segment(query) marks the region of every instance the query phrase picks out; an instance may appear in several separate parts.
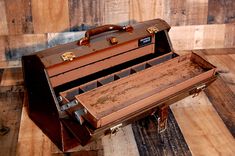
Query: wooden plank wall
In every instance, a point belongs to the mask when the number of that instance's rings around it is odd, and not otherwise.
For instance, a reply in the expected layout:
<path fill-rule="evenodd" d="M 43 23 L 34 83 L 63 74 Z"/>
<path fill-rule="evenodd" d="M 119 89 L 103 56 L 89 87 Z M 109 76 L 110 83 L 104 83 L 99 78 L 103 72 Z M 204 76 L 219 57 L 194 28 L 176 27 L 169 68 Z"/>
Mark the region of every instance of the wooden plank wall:
<path fill-rule="evenodd" d="M 0 0 L 0 61 L 12 60 L 19 59 L 22 55 L 41 50 L 46 48 L 78 39 L 83 33 L 78 32 L 88 28 L 109 23 L 120 24 L 132 24 L 141 21 L 157 18 L 162 18 L 168 22 L 172 27 L 170 34 L 175 50 L 182 50 L 208 48 L 214 48 L 235 47 L 235 1 L 233 0 L 181 0 L 93 0 Z"/>

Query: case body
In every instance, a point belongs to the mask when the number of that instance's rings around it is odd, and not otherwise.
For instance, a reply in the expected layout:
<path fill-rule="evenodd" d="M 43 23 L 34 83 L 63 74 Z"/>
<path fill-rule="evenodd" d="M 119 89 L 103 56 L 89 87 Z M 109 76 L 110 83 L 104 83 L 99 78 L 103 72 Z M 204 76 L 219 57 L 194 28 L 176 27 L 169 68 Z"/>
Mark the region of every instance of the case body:
<path fill-rule="evenodd" d="M 202 90 L 216 79 L 216 68 L 211 64 L 196 54 L 192 53 L 183 56 L 179 56 L 173 51 L 168 34 L 170 27 L 166 22 L 160 19 L 156 19 L 150 21 L 142 22 L 132 26 L 125 26 L 107 25 L 95 28 L 87 31 L 85 37 L 78 41 L 54 47 L 37 53 L 32 55 L 23 56 L 22 59 L 25 84 L 28 95 L 28 113 L 30 117 L 42 130 L 62 151 L 66 151 L 78 145 L 85 145 L 89 142 L 103 135 L 114 133 L 121 127 L 134 121 L 149 115 L 157 115 L 157 123 L 160 131 L 165 129 L 167 118 L 167 107 L 171 104 L 189 95 L 196 95 Z"/>

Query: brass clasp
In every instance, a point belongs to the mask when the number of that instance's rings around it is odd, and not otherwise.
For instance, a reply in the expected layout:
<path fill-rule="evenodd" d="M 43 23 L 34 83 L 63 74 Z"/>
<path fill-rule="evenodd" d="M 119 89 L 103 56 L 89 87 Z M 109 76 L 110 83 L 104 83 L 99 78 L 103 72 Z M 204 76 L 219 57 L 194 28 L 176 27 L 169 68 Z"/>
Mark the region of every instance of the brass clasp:
<path fill-rule="evenodd" d="M 62 54 L 61 57 L 63 61 L 71 61 L 75 58 L 75 54 L 72 52 L 66 52 Z"/>
<path fill-rule="evenodd" d="M 157 27 L 156 26 L 152 26 L 148 28 L 147 27 L 147 31 L 151 34 L 157 33 L 159 31 Z"/>

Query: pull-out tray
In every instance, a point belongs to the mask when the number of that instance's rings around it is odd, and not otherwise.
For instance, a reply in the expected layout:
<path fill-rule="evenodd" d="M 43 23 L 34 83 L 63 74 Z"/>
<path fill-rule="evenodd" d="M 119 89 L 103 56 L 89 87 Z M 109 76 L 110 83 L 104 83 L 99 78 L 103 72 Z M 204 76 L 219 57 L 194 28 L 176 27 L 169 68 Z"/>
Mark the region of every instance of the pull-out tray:
<path fill-rule="evenodd" d="M 94 89 L 86 92 L 82 94 L 76 95 L 75 97 L 83 107 L 87 110 L 84 118 L 90 122 L 95 128 L 98 128 L 108 124 L 126 116 L 129 114 L 136 112 L 147 107 L 151 107 L 151 104 L 155 103 L 169 96 L 181 91 L 202 81 L 214 76 L 216 68 L 212 65 L 199 56 L 193 53 L 182 56 L 179 56 L 163 63 L 151 67 L 141 71 Z"/>

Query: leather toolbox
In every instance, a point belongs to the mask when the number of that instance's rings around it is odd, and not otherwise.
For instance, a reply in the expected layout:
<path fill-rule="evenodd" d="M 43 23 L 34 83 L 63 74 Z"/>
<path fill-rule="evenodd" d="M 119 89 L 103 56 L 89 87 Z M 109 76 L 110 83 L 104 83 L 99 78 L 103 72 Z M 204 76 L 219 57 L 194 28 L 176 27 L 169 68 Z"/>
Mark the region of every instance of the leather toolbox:
<path fill-rule="evenodd" d="M 156 19 L 139 23 L 132 26 L 104 25 L 87 31 L 84 38 L 74 42 L 54 47 L 31 55 L 23 56 L 22 59 L 25 84 L 28 94 L 28 113 L 30 117 L 45 134 L 63 151 L 65 151 L 79 145 L 85 145 L 103 135 L 115 133 L 123 126 L 148 115 L 154 115 L 160 133 L 166 128 L 167 116 L 169 105 L 189 95 L 195 96 L 216 79 L 216 68 L 201 57 L 194 53 L 181 56 L 177 55 L 172 48 L 168 33 L 170 26 L 164 21 L 160 19 Z"/>

